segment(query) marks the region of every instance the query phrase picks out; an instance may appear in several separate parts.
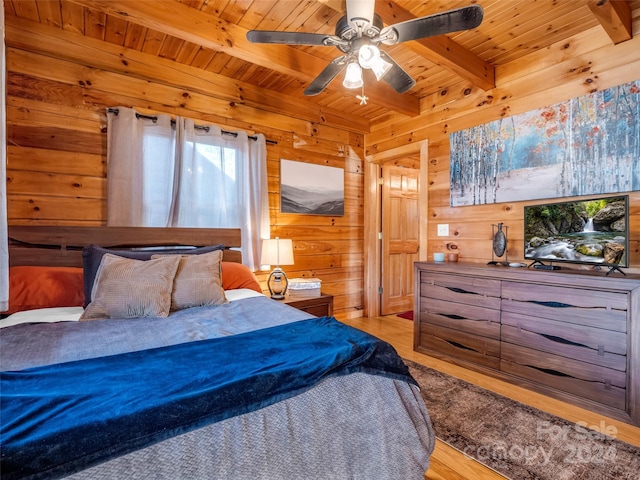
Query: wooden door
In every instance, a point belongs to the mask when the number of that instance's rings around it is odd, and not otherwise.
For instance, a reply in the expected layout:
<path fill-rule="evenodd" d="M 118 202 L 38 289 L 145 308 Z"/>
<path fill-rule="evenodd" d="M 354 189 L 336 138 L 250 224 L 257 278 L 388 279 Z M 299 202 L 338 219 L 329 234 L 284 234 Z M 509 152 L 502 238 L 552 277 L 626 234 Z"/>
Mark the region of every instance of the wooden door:
<path fill-rule="evenodd" d="M 382 229 L 381 268 L 381 314 L 385 315 L 404 312 L 413 309 L 414 284 L 413 279 L 413 263 L 418 260 L 419 240 L 419 170 L 391 165 L 382 165 L 382 217 L 381 221 Z"/>

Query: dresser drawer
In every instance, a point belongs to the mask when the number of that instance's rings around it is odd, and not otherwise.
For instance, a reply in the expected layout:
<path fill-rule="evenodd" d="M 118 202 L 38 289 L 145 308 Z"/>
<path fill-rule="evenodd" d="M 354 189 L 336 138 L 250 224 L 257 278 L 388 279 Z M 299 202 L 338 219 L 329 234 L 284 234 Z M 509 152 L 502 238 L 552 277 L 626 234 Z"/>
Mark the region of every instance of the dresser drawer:
<path fill-rule="evenodd" d="M 626 372 L 616 370 L 585 363 L 580 361 L 547 353 L 542 355 L 540 351 L 506 343 L 502 343 L 500 369 L 504 372 L 562 391 L 595 401 L 622 410 L 626 409 Z"/>
<path fill-rule="evenodd" d="M 421 321 L 492 338 L 500 339 L 500 311 L 493 309 L 458 303 L 426 297 L 420 299 L 420 317 Z"/>
<path fill-rule="evenodd" d="M 427 353 L 432 352 L 437 352 L 450 357 L 453 357 L 489 367 L 497 370 L 499 368 L 500 346 L 500 341 L 496 339 L 487 338 L 436 325 L 421 322 L 420 327 L 420 345 Z"/>
<path fill-rule="evenodd" d="M 547 352 L 609 368 L 625 371 L 627 367 L 627 334 L 620 332 L 532 317 L 503 311 L 502 316 L 501 338 L 504 342 L 532 348 L 543 352 Z"/>
<path fill-rule="evenodd" d="M 420 279 L 420 296 L 464 304 L 496 309 L 500 309 L 500 281 L 469 277 L 441 274 L 437 274 L 429 272 L 422 272 Z"/>
<path fill-rule="evenodd" d="M 508 312 L 522 314 L 533 317 L 537 317 L 622 332 L 627 332 L 627 306 L 629 301 L 627 294 L 621 293 L 552 286 L 536 285 L 534 289 L 530 283 L 524 283 L 503 281 L 502 286 L 502 299 L 501 308 L 503 312 Z"/>

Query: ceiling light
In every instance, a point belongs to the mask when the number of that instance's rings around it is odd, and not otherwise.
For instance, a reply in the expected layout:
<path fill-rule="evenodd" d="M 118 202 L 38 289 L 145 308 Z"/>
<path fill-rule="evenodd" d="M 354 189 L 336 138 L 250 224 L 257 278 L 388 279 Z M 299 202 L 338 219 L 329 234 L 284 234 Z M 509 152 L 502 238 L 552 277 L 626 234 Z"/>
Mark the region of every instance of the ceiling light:
<path fill-rule="evenodd" d="M 375 60 L 371 68 L 371 69 L 375 75 L 377 80 L 382 79 L 391 68 L 392 64 L 386 61 L 379 56 L 376 61 Z"/>
<path fill-rule="evenodd" d="M 379 50 L 376 46 L 372 45 L 363 45 L 359 48 L 358 55 L 358 60 L 362 68 L 371 68 L 375 58 L 380 56 Z"/>
<path fill-rule="evenodd" d="M 371 69 L 375 75 L 378 82 L 389 71 L 392 66 L 392 64 L 381 58 L 379 49 L 374 45 L 364 45 L 359 49 L 358 60 L 361 67 Z"/>
<path fill-rule="evenodd" d="M 343 83 L 343 87 L 352 89 L 355 88 L 361 88 L 363 85 L 362 71 L 360 65 L 355 62 L 350 62 L 347 67 Z"/>

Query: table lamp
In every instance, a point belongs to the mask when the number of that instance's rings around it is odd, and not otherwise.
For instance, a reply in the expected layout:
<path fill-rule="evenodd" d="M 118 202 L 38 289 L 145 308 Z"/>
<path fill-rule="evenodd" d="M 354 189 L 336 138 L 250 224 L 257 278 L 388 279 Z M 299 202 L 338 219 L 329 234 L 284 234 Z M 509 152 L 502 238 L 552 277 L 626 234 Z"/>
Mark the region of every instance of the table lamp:
<path fill-rule="evenodd" d="M 281 239 L 277 237 L 273 239 L 262 240 L 261 264 L 266 265 L 276 265 L 268 278 L 267 285 L 272 299 L 284 299 L 288 285 L 288 280 L 286 275 L 280 267 L 282 265 L 294 265 L 292 239 Z"/>

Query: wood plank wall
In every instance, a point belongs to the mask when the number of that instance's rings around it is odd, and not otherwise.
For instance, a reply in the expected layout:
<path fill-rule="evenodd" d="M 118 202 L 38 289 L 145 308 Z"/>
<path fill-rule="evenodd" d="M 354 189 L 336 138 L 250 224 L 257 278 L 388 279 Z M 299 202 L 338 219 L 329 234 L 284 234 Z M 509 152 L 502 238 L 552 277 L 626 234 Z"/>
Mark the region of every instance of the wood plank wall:
<path fill-rule="evenodd" d="M 423 100 L 422 107 L 423 114 L 417 119 L 389 119 L 383 124 L 373 125 L 371 134 L 367 136 L 366 155 L 379 156 L 395 148 L 428 140 L 427 248 L 429 261 L 435 251 L 447 251 L 447 245 L 455 245 L 460 253 L 460 261 L 484 263 L 492 259 L 492 224 L 503 222 L 508 228 L 508 257 L 510 261 L 523 261 L 524 250 L 523 231 L 523 205 L 545 201 L 514 202 L 454 208 L 450 206 L 449 189 L 450 133 L 556 103 L 594 91 L 640 79 L 640 10 L 635 10 L 633 24 L 634 38 L 614 46 L 602 28 L 598 26 L 549 48 L 534 52 L 521 59 L 496 68 L 496 88 L 485 92 L 461 81 L 457 88 L 441 92 Z M 640 273 L 640 192 L 631 192 L 630 197 L 630 268 L 627 272 Z M 449 224 L 449 237 L 437 237 L 437 224 Z"/>
<path fill-rule="evenodd" d="M 142 113 L 165 113 L 190 117 L 201 123 L 216 123 L 228 130 L 239 129 L 262 133 L 278 145 L 267 145 L 271 235 L 294 239 L 295 265 L 284 269 L 290 277 L 313 276 L 323 279 L 323 292 L 334 295 L 334 313 L 341 318 L 360 317 L 363 306 L 363 173 L 364 133 L 369 127 L 368 122 L 349 122 L 331 111 L 319 112 L 298 101 L 295 117 L 248 102 L 235 102 L 239 93 L 227 85 L 221 85 L 219 76 L 208 77 L 206 72 L 88 38 L 52 27 L 9 16 L 6 21 L 7 67 L 7 137 L 8 149 L 7 180 L 8 219 L 9 225 L 106 225 L 106 108 L 116 106 L 134 107 Z M 280 214 L 280 158 L 345 168 L 345 216 L 339 217 Z M 245 91 L 244 95 L 250 99 L 261 92 Z M 286 107 L 287 98 L 279 98 L 274 102 Z M 264 284 L 268 272 L 257 275 Z"/>
<path fill-rule="evenodd" d="M 363 306 L 364 210 L 364 154 L 378 154 L 424 140 L 429 144 L 427 217 L 428 257 L 454 243 L 461 253 L 461 260 L 484 263 L 491 258 L 491 223 L 503 222 L 509 226 L 509 260 L 522 260 L 523 202 L 455 208 L 449 207 L 449 133 L 504 117 L 640 78 L 640 37 L 614 46 L 600 27 L 496 69 L 497 88 L 484 92 L 462 81 L 457 87 L 422 100 L 422 116 L 415 118 L 390 116 L 372 127 L 371 134 L 365 135 L 367 124 L 348 122 L 335 112 L 318 112 L 303 104 L 296 106 L 298 114 L 276 112 L 272 105 L 285 101 L 264 96 L 265 108 L 259 105 L 260 92 L 245 92 L 246 102 L 233 102 L 239 93 L 232 83 L 225 85 L 189 71 L 189 67 L 169 67 L 162 59 L 124 49 L 48 26 L 10 17 L 6 19 L 7 62 L 8 214 L 10 225 L 103 225 L 106 220 L 106 106 L 132 106 L 146 113 L 160 112 L 187 116 L 203 121 L 264 134 L 279 143 L 268 148 L 269 196 L 273 237 L 293 238 L 296 264 L 286 269 L 289 276 L 317 276 L 323 280 L 323 290 L 335 296 L 335 313 L 340 319 L 361 316 Z M 329 217 L 283 214 L 279 213 L 279 160 L 283 158 L 345 168 L 345 216 Z M 631 193 L 631 272 L 640 272 L 640 192 Z M 450 224 L 449 238 L 435 235 L 438 223 Z M 634 11 L 634 32 L 640 31 L 639 11 Z M 263 283 L 267 274 L 258 274 Z"/>

